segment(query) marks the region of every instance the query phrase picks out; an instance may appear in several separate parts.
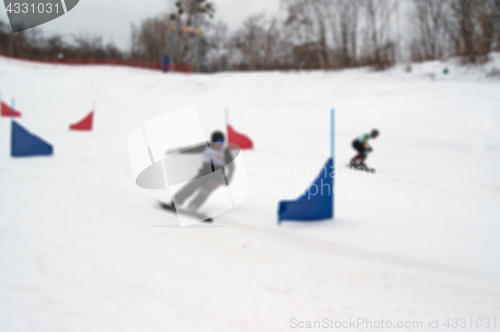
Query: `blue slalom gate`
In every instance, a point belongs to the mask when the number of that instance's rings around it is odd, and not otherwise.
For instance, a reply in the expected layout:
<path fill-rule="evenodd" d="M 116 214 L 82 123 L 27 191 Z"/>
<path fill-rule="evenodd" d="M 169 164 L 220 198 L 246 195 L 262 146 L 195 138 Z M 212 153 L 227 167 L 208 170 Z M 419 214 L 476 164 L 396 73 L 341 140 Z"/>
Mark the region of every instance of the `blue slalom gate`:
<path fill-rule="evenodd" d="M 278 209 L 278 225 L 285 221 L 290 221 L 307 222 L 334 218 L 334 197 L 335 175 L 335 110 L 331 109 L 331 156 L 324 165 L 316 179 L 306 191 L 305 193 L 296 200 L 290 201 L 280 201 Z"/>
<path fill-rule="evenodd" d="M 26 129 L 19 124 L 14 120 L 12 120 L 11 137 L 11 157 L 48 156 L 53 155 L 53 149 L 52 145 L 35 135 L 31 133 Z"/>

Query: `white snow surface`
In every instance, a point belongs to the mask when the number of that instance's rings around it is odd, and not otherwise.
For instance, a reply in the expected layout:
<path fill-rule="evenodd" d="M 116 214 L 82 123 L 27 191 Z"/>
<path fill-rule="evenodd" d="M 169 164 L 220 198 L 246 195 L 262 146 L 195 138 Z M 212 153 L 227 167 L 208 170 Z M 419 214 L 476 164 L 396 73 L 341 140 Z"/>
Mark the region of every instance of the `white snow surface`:
<path fill-rule="evenodd" d="M 429 330 L 428 321 L 438 319 L 442 330 L 446 318 L 495 319 L 500 328 L 500 184 L 500 82 L 494 68 L 500 68 L 500 54 L 495 54 L 490 64 L 462 67 L 454 60 L 414 65 L 410 74 L 401 65 L 382 73 L 364 69 L 322 72 L 274 72 L 198 74 L 170 74 L 124 67 L 45 65 L 0 58 L 0 88 L 5 102 L 15 96 L 16 106 L 23 114 L 18 123 L 54 145 L 54 157 L 10 158 L 10 119 L 0 118 L 0 331 L 292 331 L 291 318 L 300 321 L 367 319 L 374 321 L 423 321 L 423 328 L 403 328 L 399 330 Z M 212 129 L 224 129 L 224 108 L 229 108 L 231 125 L 252 138 L 256 149 L 243 152 L 250 192 L 242 205 L 214 219 L 222 227 L 174 228 L 176 217 L 156 207 L 155 199 L 169 200 L 168 193 L 136 187 L 129 161 L 127 139 L 131 130 L 157 115 L 196 103 L 207 139 Z M 297 198 L 306 188 L 330 154 L 329 109 L 336 108 L 337 191 L 334 221 L 276 224 L 278 201 Z M 351 139 L 376 127 L 382 132 L 367 163 L 379 171 L 374 176 L 344 168 L 352 154 Z M 97 104 L 93 133 L 70 132 L 68 126 L 86 116 L 95 97 Z M 365 325 L 350 330 L 372 330 Z M 444 67 L 451 69 L 448 75 L 441 73 Z"/>

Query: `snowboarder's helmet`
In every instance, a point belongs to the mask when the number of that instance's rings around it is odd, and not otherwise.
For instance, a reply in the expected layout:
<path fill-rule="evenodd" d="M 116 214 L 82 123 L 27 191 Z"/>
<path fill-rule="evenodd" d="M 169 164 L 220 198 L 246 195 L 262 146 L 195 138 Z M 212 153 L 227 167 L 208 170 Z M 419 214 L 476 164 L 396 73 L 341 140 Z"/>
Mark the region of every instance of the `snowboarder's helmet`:
<path fill-rule="evenodd" d="M 214 133 L 213 131 L 211 138 L 212 142 L 224 142 L 224 135 L 223 133 L 219 131 L 215 131 Z"/>
<path fill-rule="evenodd" d="M 373 129 L 371 132 L 371 137 L 378 137 L 379 135 L 379 131 L 377 129 Z"/>

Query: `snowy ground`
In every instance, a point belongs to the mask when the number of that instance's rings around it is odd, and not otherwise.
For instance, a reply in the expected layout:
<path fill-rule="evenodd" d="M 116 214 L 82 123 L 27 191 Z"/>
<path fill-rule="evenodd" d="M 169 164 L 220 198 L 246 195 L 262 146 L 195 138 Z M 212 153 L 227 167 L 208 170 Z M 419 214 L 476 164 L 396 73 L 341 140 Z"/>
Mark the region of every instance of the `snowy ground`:
<path fill-rule="evenodd" d="M 403 66 L 378 74 L 365 69 L 323 73 L 227 73 L 212 75 L 164 75 L 158 72 L 118 67 L 80 67 L 39 65 L 0 58 L 0 88 L 6 101 L 13 97 L 24 116 L 18 122 L 55 145 L 55 156 L 48 158 L 13 159 L 9 157 L 10 120 L 0 118 L 0 331 L 292 331 L 291 318 L 303 321 L 365 319 L 373 321 L 423 321 L 423 327 L 400 330 L 427 330 L 429 320 L 439 319 L 441 330 L 447 318 L 496 319 L 500 329 L 500 223 L 500 174 L 497 169 L 500 158 L 500 80 L 492 74 L 500 62 L 498 54 L 495 61 L 480 68 L 462 68 L 451 62 L 414 65 L 412 73 L 404 72 Z M 198 108 L 207 138 L 211 130 L 224 127 L 224 108 L 229 107 L 232 126 L 252 137 L 257 148 L 243 153 L 250 187 L 249 197 L 239 206 L 215 220 L 225 228 L 169 228 L 176 218 L 155 207 L 155 199 L 168 199 L 167 194 L 136 187 L 129 164 L 127 138 L 131 130 L 152 117 L 194 103 Z M 349 143 L 356 136 L 376 126 L 382 132 L 367 163 L 379 170 L 376 177 L 339 168 L 337 180 L 336 220 L 317 223 L 276 225 L 277 201 L 297 197 L 313 179 L 329 154 L 329 108 L 337 109 L 337 163 L 340 167 L 354 154 Z M 94 133 L 70 132 L 67 127 L 88 113 L 93 98 L 98 99 Z M 448 76 L 441 74 L 444 67 L 451 68 Z M 351 330 L 371 330 L 362 325 Z"/>

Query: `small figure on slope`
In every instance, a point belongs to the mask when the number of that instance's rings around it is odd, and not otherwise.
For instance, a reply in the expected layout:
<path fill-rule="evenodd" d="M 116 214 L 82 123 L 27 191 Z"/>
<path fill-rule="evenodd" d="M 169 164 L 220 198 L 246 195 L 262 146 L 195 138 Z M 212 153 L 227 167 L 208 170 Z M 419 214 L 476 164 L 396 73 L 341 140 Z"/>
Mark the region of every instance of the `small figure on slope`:
<path fill-rule="evenodd" d="M 162 207 L 175 211 L 183 208 L 181 207 L 192 195 L 193 197 L 185 209 L 190 212 L 195 213 L 198 209 L 207 199 L 213 191 L 223 184 L 228 185 L 234 173 L 233 155 L 225 144 L 224 133 L 217 131 L 212 134 L 211 138 L 212 142 L 200 146 L 195 148 L 179 149 L 175 151 L 167 151 L 168 155 L 179 151 L 182 154 L 203 154 L 203 163 L 197 174 L 194 178 L 197 181 L 191 181 L 176 193 L 173 195 L 173 201 L 169 204 L 163 204 Z M 219 180 L 214 180 L 214 177 L 206 176 L 220 169 L 222 172 L 222 178 Z M 227 165 L 227 174 L 225 167 Z"/>
<path fill-rule="evenodd" d="M 359 153 L 351 159 L 350 163 L 350 167 L 356 168 L 364 170 L 371 170 L 365 165 L 365 161 L 369 153 L 373 152 L 373 149 L 368 142 L 371 139 L 375 139 L 379 136 L 379 132 L 377 129 L 373 129 L 370 133 L 366 133 L 359 136 L 352 142 L 352 147 Z"/>

